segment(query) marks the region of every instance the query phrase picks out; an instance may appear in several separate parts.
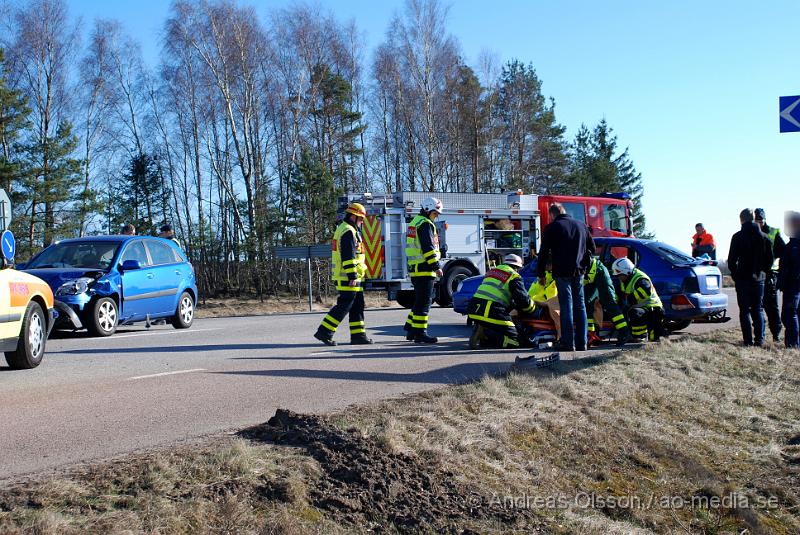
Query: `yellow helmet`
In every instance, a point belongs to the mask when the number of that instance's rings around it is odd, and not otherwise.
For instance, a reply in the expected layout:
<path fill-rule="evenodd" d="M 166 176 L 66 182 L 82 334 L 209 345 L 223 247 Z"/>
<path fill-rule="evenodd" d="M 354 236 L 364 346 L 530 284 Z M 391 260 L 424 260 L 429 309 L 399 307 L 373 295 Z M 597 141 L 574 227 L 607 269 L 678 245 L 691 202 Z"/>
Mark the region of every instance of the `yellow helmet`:
<path fill-rule="evenodd" d="M 365 209 L 363 205 L 359 203 L 353 202 L 348 205 L 348 206 L 345 212 L 353 215 L 358 217 L 365 218 L 367 214 Z"/>

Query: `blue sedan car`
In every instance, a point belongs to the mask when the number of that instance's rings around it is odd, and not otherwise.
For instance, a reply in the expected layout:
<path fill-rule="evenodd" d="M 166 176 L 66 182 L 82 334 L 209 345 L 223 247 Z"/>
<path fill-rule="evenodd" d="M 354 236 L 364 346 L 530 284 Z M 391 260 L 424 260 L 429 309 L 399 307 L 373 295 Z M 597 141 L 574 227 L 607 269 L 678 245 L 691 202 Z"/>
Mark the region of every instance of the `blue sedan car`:
<path fill-rule="evenodd" d="M 596 237 L 595 241 L 598 256 L 609 269 L 615 258 L 629 257 L 636 266 L 649 275 L 663 303 L 668 330 L 684 329 L 695 319 L 724 316 L 728 305 L 728 296 L 721 291 L 722 276 L 716 261 L 696 259 L 662 242 L 630 238 Z M 454 311 L 466 315 L 468 303 L 482 281 L 482 275 L 464 280 L 454 295 Z M 527 287 L 536 280 L 536 262 L 533 261 L 519 271 Z"/>
<path fill-rule="evenodd" d="M 114 333 L 118 325 L 165 320 L 178 329 L 189 328 L 193 322 L 197 293 L 194 270 L 175 242 L 161 238 L 142 236 L 99 236 L 64 240 L 47 247 L 19 268 L 42 279 L 49 284 L 55 294 L 55 309 L 58 314 L 56 328 L 75 330 L 85 328 L 94 336 L 108 336 Z"/>

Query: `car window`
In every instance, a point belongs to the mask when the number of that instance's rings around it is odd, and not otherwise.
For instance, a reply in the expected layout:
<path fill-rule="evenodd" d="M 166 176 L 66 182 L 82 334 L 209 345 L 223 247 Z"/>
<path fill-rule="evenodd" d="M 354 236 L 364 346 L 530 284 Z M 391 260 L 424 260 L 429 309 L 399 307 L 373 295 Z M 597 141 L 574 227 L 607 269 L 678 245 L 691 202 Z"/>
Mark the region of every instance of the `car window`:
<path fill-rule="evenodd" d="M 585 207 L 583 203 L 566 202 L 562 203 L 565 210 L 570 216 L 586 224 L 586 220 Z"/>
<path fill-rule="evenodd" d="M 144 244 L 143 240 L 137 240 L 128 244 L 123 253 L 120 260 L 123 262 L 130 260 L 138 261 L 142 266 L 146 266 L 150 264 Z"/>
<path fill-rule="evenodd" d="M 604 260 L 605 265 L 610 269 L 614 261 L 620 258 L 629 258 L 637 267 L 639 264 L 639 254 L 635 248 L 633 247 L 622 245 L 614 245 L 610 247 L 610 253 Z"/>
<path fill-rule="evenodd" d="M 627 220 L 624 207 L 617 205 L 605 205 L 603 208 L 603 214 L 604 228 L 609 230 L 627 234 Z"/>
<path fill-rule="evenodd" d="M 667 244 L 659 242 L 648 243 L 648 247 L 662 258 L 674 265 L 691 264 L 695 264 L 699 262 L 698 260 L 683 252 Z"/>
<path fill-rule="evenodd" d="M 83 242 L 63 242 L 52 245 L 26 265 L 26 269 L 68 268 L 107 270 L 110 266 L 121 242 L 103 241 L 87 241 Z"/>
<path fill-rule="evenodd" d="M 177 258 L 173 250 L 169 245 L 153 240 L 148 240 L 147 245 L 148 248 L 153 261 L 153 265 L 171 264 L 178 262 Z"/>

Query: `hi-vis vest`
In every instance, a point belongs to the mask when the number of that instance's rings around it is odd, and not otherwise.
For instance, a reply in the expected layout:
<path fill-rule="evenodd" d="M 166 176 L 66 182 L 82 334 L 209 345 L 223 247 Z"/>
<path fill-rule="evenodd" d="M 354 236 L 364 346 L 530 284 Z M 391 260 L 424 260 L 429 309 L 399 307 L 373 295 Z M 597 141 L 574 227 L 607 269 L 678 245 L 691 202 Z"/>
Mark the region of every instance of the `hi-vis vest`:
<path fill-rule="evenodd" d="M 597 265 L 598 261 L 597 257 L 592 257 L 591 260 L 590 266 L 582 282 L 584 286 L 589 284 L 593 284 L 595 280 L 597 272 Z"/>
<path fill-rule="evenodd" d="M 538 279 L 530 286 L 528 293 L 532 300 L 538 302 L 545 302 L 557 296 L 557 288 L 551 272 L 547 271 L 545 277 L 545 283 L 544 287 L 539 283 Z"/>
<path fill-rule="evenodd" d="M 622 283 L 622 292 L 626 295 L 633 295 L 636 302 L 636 306 L 644 308 L 662 308 L 662 303 L 650 278 L 640 270 L 635 269 L 628 281 L 627 284 Z M 649 294 L 642 288 L 636 288 L 636 284 L 641 278 L 651 282 L 651 289 Z"/>
<path fill-rule="evenodd" d="M 418 215 L 413 218 L 408 227 L 407 231 L 405 252 L 407 259 L 408 271 L 410 276 L 431 277 L 435 277 L 435 273 L 429 268 L 429 259 L 438 262 L 440 258 L 438 235 L 435 225 L 428 217 L 422 215 Z M 418 230 L 428 223 L 433 227 L 433 250 L 423 254 L 420 242 L 418 236 Z"/>
<path fill-rule="evenodd" d="M 508 284 L 520 276 L 514 269 L 506 265 L 502 264 L 489 270 L 486 274 L 482 283 L 474 295 L 475 297 L 502 304 L 508 309 L 511 305 L 511 295 Z"/>
<path fill-rule="evenodd" d="M 361 237 L 354 227 L 344 220 L 336 229 L 332 242 L 332 280 L 337 283 L 337 289 L 341 291 L 363 291 L 362 286 L 348 287 L 348 274 L 355 274 L 357 280 L 362 280 L 366 272 L 366 261 Z M 340 250 L 341 250 L 341 240 L 348 233 L 353 233 L 356 245 L 355 258 L 342 262 Z"/>
<path fill-rule="evenodd" d="M 769 233 L 767 234 L 771 242 L 773 249 L 774 253 L 774 246 L 776 239 L 779 234 L 779 229 L 774 227 L 770 227 Z M 777 271 L 779 268 L 779 259 L 775 257 L 772 269 L 772 271 Z"/>

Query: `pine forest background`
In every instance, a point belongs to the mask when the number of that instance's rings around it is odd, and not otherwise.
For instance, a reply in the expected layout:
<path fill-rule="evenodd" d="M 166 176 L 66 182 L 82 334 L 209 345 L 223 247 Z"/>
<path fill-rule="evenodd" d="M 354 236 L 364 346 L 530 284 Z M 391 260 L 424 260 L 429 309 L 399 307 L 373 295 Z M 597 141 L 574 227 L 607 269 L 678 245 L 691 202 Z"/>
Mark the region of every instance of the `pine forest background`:
<path fill-rule="evenodd" d="M 0 184 L 12 197 L 19 258 L 26 258 L 57 239 L 118 232 L 123 223 L 134 223 L 139 234 L 153 234 L 165 222 L 170 223 L 195 267 L 202 296 L 241 295 L 264 297 L 286 291 L 303 292 L 305 269 L 289 269 L 273 257 L 274 246 L 328 242 L 336 223 L 336 198 L 344 192 L 419 191 L 497 192 L 522 189 L 527 193 L 593 194 L 623 190 L 634 197 L 636 235 L 647 235 L 641 209 L 642 179 L 608 122 L 581 126 L 574 139 L 566 139 L 553 98 L 545 96 L 536 69 L 522 58 L 501 63 L 489 52 L 471 62 L 462 56 L 457 39 L 447 32 L 447 7 L 437 0 L 410 0 L 388 24 L 383 42 L 374 50 L 364 50 L 362 30 L 322 9 L 301 4 L 259 18 L 254 7 L 228 0 L 174 0 L 163 26 L 159 65 L 145 65 L 138 41 L 116 20 L 81 21 L 62 0 L 0 2 Z M 316 264 L 316 290 L 328 292 L 325 262 Z"/>

